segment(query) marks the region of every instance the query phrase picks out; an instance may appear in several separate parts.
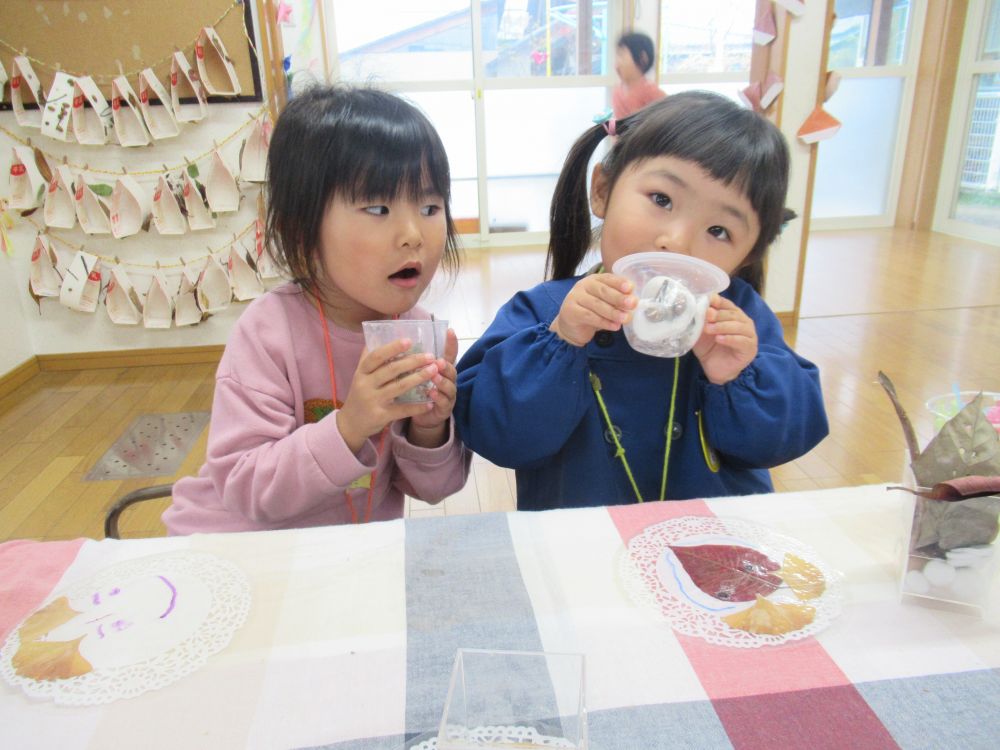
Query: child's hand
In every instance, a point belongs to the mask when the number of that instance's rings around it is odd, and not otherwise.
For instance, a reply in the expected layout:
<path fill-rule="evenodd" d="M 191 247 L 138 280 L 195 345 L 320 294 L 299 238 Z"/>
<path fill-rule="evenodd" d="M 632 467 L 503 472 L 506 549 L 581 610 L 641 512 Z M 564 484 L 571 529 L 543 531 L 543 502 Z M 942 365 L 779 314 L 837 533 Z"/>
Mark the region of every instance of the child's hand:
<path fill-rule="evenodd" d="M 623 324 L 629 320 L 639 300 L 632 294 L 633 286 L 631 282 L 622 277 L 607 273 L 588 274 L 575 284 L 564 300 L 556 317 L 550 325 L 550 330 L 567 342 L 578 347 L 586 346 L 599 330 L 619 330 Z"/>
<path fill-rule="evenodd" d="M 411 417 L 408 432 L 408 438 L 412 443 L 425 447 L 436 447 L 443 444 L 447 436 L 447 421 L 452 413 L 457 395 L 457 372 L 455 366 L 458 348 L 457 336 L 452 329 L 448 329 L 445 347 L 444 356 L 436 360 L 437 373 L 432 379 L 435 387 L 430 393 L 433 404 L 430 410 Z"/>
<path fill-rule="evenodd" d="M 693 349 L 709 381 L 718 385 L 733 381 L 752 361 L 758 352 L 758 338 L 753 320 L 731 301 L 715 294 L 706 313 L 706 323 L 702 334 Z"/>
<path fill-rule="evenodd" d="M 424 413 L 433 408 L 435 404 L 423 403 L 395 403 L 394 399 L 412 388 L 438 376 L 438 367 L 431 352 L 399 356 L 411 348 L 412 342 L 407 339 L 400 339 L 370 352 L 364 349 L 353 378 L 348 396 L 336 416 L 338 428 L 349 448 L 355 453 L 359 451 L 368 437 L 378 433 L 391 422 Z"/>

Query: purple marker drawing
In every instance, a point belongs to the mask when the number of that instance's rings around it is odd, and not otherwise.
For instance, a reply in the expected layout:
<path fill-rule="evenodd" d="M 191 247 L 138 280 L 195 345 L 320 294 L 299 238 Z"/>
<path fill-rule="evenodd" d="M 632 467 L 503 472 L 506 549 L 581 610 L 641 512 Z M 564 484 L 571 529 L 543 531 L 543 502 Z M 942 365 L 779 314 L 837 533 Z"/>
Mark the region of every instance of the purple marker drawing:
<path fill-rule="evenodd" d="M 161 614 L 159 619 L 165 618 L 173 609 L 175 605 L 177 596 L 177 591 L 175 587 L 166 577 L 159 575 L 158 577 L 171 589 L 171 599 L 167 609 Z"/>

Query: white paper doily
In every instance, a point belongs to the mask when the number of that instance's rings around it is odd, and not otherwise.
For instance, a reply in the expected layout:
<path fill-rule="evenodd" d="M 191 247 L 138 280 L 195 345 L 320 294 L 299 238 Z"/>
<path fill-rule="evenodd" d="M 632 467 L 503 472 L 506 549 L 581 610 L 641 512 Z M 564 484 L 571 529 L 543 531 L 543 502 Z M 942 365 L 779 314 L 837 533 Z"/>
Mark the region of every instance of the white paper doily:
<path fill-rule="evenodd" d="M 40 679 L 17 672 L 12 661 L 21 646 L 20 630 L 24 622 L 14 629 L 0 649 L 0 671 L 8 683 L 22 689 L 29 695 L 67 705 L 96 705 L 137 696 L 147 691 L 164 687 L 199 669 L 209 657 L 225 648 L 247 617 L 251 598 L 247 578 L 235 564 L 208 553 L 185 551 L 148 556 L 112 565 L 91 577 L 52 594 L 45 606 L 65 596 L 70 609 L 77 614 L 36 640 L 54 642 L 79 641 L 78 652 L 91 667 L 89 672 L 60 679 Z"/>
<path fill-rule="evenodd" d="M 576 744 L 564 738 L 541 735 L 534 727 L 520 726 L 486 726 L 473 728 L 462 734 L 462 736 L 439 743 L 439 738 L 435 737 L 425 740 L 411 747 L 410 750 L 444 750 L 448 748 L 485 747 L 501 748 L 506 746 L 521 748 L 577 748 Z"/>
<path fill-rule="evenodd" d="M 651 525 L 632 538 L 619 560 L 619 574 L 625 589 L 634 601 L 667 621 L 674 630 L 719 645 L 748 648 L 782 644 L 812 636 L 826 627 L 840 614 L 842 599 L 841 576 L 820 560 L 812 549 L 797 541 L 766 528 L 743 520 L 714 517 L 686 516 Z M 754 606 L 754 601 L 736 602 L 717 599 L 704 592 L 694 584 L 678 557 L 670 550 L 670 546 L 695 546 L 708 544 L 747 547 L 765 555 L 780 566 L 786 553 L 791 553 L 819 569 L 825 580 L 825 589 L 820 596 L 802 602 L 790 588 L 782 586 L 765 597 L 775 604 L 804 604 L 815 609 L 814 619 L 802 628 L 778 635 L 752 633 L 729 625 L 722 617 Z"/>

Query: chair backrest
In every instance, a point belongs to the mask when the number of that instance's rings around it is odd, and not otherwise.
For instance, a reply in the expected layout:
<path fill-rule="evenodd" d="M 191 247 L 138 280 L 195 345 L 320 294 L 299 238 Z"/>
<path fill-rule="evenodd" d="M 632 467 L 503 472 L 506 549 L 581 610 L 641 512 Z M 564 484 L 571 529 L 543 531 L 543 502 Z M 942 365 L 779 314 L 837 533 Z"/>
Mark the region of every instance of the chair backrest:
<path fill-rule="evenodd" d="M 116 500 L 106 516 L 104 526 L 105 538 L 120 539 L 118 525 L 119 518 L 124 510 L 133 505 L 144 501 L 168 497 L 172 495 L 172 483 L 148 487 L 133 491 Z"/>

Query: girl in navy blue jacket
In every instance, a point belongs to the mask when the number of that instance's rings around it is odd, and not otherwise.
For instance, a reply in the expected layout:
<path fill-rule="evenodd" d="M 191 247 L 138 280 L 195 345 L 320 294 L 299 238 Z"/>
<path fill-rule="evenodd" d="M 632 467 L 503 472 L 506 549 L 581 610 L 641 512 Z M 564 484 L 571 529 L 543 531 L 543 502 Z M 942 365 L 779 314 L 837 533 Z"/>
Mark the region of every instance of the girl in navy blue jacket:
<path fill-rule="evenodd" d="M 518 509 L 545 509 L 768 492 L 773 489 L 767 468 L 793 460 L 812 449 L 828 432 L 817 368 L 786 346 L 779 321 L 761 297 L 766 253 L 784 223 L 789 160 L 786 142 L 778 129 L 761 116 L 713 93 L 689 92 L 666 98 L 627 118 L 591 127 L 577 140 L 566 159 L 552 202 L 546 282 L 511 299 L 458 365 L 457 425 L 465 444 L 494 463 L 517 470 Z M 692 350 L 675 361 L 635 352 L 620 329 L 635 311 L 637 300 L 631 281 L 608 272 L 619 257 L 650 250 L 686 254 L 712 263 L 731 275 L 731 286 L 711 299 L 703 332 Z M 591 212 L 600 219 L 600 266 L 580 276 L 577 269 L 591 245 Z M 608 135 L 616 136 L 605 158 L 593 168 L 588 202 L 587 165 L 598 144 Z"/>

